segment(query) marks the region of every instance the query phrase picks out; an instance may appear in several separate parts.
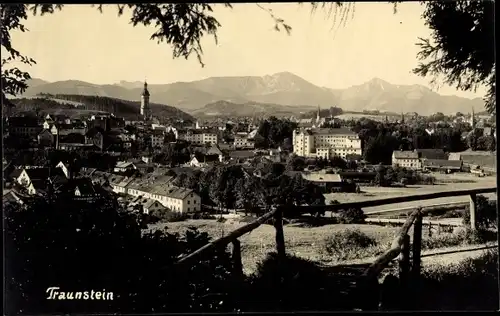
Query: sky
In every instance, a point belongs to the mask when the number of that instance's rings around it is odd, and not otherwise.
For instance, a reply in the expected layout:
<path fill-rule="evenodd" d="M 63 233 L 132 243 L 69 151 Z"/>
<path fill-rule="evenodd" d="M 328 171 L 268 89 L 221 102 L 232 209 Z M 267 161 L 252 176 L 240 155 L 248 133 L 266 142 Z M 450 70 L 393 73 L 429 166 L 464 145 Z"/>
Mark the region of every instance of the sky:
<path fill-rule="evenodd" d="M 25 23 L 30 32 L 12 34 L 13 46 L 38 62 L 28 70 L 33 78 L 38 78 L 52 82 L 73 79 L 99 84 L 112 84 L 121 81 L 147 81 L 152 84 L 163 84 L 181 81 L 192 81 L 217 76 L 263 76 L 285 71 L 293 73 L 318 86 L 339 89 L 361 84 L 376 77 L 394 84 L 421 84 L 432 88 L 440 94 L 461 96 L 470 98 L 483 96 L 486 89 L 478 89 L 477 93 L 458 91 L 451 86 L 430 87 L 430 78 L 421 78 L 410 71 L 419 64 L 416 57 L 419 48 L 415 45 L 419 37 L 428 37 L 431 33 L 420 17 L 423 9 L 417 1 L 399 4 L 398 11 L 394 15 L 392 3 L 369 3 L 356 3 L 354 12 L 343 25 L 321 11 L 311 14 L 310 5 L 293 3 L 262 3 L 261 7 L 269 9 L 293 28 L 291 34 L 274 31 L 274 22 L 269 13 L 253 3 L 237 3 L 231 9 L 215 4 L 213 15 L 221 24 L 218 33 L 218 45 L 210 35 L 202 41 L 205 67 L 201 66 L 194 55 L 187 60 L 183 58 L 173 59 L 171 47 L 166 43 L 159 43 L 149 38 L 155 30 L 154 26 L 133 26 L 129 23 L 130 11 L 118 18 L 115 4 L 104 8 L 102 13 L 89 5 L 66 5 L 62 11 L 42 16 L 30 16 Z"/>

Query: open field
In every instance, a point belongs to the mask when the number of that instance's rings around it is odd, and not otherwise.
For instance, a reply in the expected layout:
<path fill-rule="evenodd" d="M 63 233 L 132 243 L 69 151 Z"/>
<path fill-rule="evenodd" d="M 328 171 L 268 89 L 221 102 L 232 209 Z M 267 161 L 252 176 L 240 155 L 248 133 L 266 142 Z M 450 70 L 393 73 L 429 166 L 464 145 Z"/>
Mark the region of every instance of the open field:
<path fill-rule="evenodd" d="M 357 229 L 376 239 L 381 246 L 376 253 L 368 253 L 367 256 L 376 255 L 387 249 L 392 241 L 394 234 L 401 228 L 370 225 L 347 224 L 327 225 L 319 227 L 299 227 L 295 224 L 284 226 L 284 233 L 287 252 L 295 255 L 299 257 L 316 261 L 326 265 L 333 265 L 340 262 L 333 257 L 324 253 L 324 239 L 335 232 L 343 230 L 347 228 L 353 229 Z M 258 262 L 262 261 L 269 252 L 275 251 L 275 230 L 273 226 L 269 225 L 262 225 L 252 232 L 241 237 L 242 260 L 245 273 L 249 274 L 254 271 Z M 150 229 L 163 229 L 167 226 L 167 232 L 173 233 L 178 232 L 183 232 L 189 227 L 196 227 L 201 231 L 206 232 L 213 238 L 221 238 L 223 230 L 225 235 L 239 227 L 247 224 L 236 220 L 228 220 L 224 223 L 220 223 L 215 220 L 188 220 L 184 222 L 167 223 L 150 225 Z"/>
<path fill-rule="evenodd" d="M 372 199 L 396 197 L 446 191 L 464 190 L 469 189 L 489 187 L 496 186 L 496 177 L 483 177 L 479 178 L 469 174 L 465 174 L 445 175 L 436 173 L 431 175 L 436 176 L 436 180 L 443 179 L 459 179 L 464 180 L 469 179 L 475 181 L 474 183 L 441 183 L 433 185 L 410 185 L 404 188 L 384 187 L 361 187 L 362 193 L 358 194 L 354 193 L 337 193 L 325 194 L 326 200 L 337 200 L 342 203 L 348 202 L 372 200 Z M 469 202 L 469 196 L 460 196 L 458 197 L 448 197 L 429 200 L 415 201 L 364 208 L 364 211 L 369 212 L 393 209 L 413 207 L 424 206 L 430 206 L 435 204 L 450 203 Z M 484 194 L 491 199 L 496 199 L 496 194 Z"/>

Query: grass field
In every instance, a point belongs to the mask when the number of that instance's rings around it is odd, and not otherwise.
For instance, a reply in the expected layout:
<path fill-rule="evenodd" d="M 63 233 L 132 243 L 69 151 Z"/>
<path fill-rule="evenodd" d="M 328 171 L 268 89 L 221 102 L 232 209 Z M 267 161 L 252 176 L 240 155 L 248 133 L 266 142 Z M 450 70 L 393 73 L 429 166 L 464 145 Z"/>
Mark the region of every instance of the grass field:
<path fill-rule="evenodd" d="M 378 255 L 387 249 L 399 227 L 354 224 L 348 225 L 343 224 L 327 225 L 316 227 L 301 227 L 297 224 L 285 225 L 284 232 L 287 252 L 302 258 L 313 260 L 325 265 L 335 265 L 343 261 L 325 252 L 325 239 L 335 233 L 348 229 L 357 229 L 377 241 L 377 245 L 361 251 L 362 258 L 356 258 L 365 261 Z M 362 187 L 363 193 L 359 194 L 351 193 L 328 194 L 327 199 L 335 199 L 341 202 L 357 201 L 442 191 L 488 187 L 497 185 L 495 177 L 487 177 L 483 178 L 475 178 L 475 183 L 449 183 L 431 186 L 410 186 L 403 188 Z M 247 274 L 254 271 L 257 263 L 263 260 L 268 252 L 275 251 L 275 228 L 270 225 L 262 225 L 256 229 L 240 238 L 242 250 L 242 258 L 244 270 Z M 235 218 L 229 219 L 222 223 L 215 220 L 189 220 L 181 222 L 154 224 L 148 227 L 153 230 L 160 229 L 172 233 L 182 233 L 191 226 L 207 233 L 214 239 L 219 238 L 246 224 L 247 223 Z M 435 204 L 440 203 L 468 201 L 469 197 L 465 196 L 422 201 L 408 202 L 377 207 L 366 208 L 363 210 L 391 209 Z M 437 177 L 466 177 L 469 175 L 437 175 Z M 496 198 L 496 194 L 489 194 L 489 198 Z M 425 226 L 423 236 L 427 234 Z"/>
<path fill-rule="evenodd" d="M 439 181 L 441 179 L 451 180 L 455 179 L 460 180 L 472 180 L 475 182 L 469 183 L 440 183 L 433 185 L 410 185 L 404 188 L 384 187 L 361 187 L 362 193 L 358 194 L 354 193 L 337 193 L 325 194 L 326 201 L 336 200 L 342 203 L 394 197 L 405 196 L 429 193 L 489 187 L 496 187 L 496 177 L 476 177 L 472 175 L 463 173 L 462 174 L 446 175 L 437 173 L 432 175 Z M 427 206 L 435 204 L 447 203 L 468 202 L 469 196 L 459 196 L 457 197 L 448 197 L 436 199 L 419 201 L 415 201 L 364 208 L 365 211 L 376 211 L 401 208 L 423 206 Z M 489 199 L 496 199 L 496 194 L 485 194 Z"/>
<path fill-rule="evenodd" d="M 390 227 L 367 225 L 359 225 L 355 224 L 347 225 L 340 224 L 334 225 L 327 225 L 319 227 L 299 227 L 295 224 L 291 224 L 284 227 L 284 233 L 287 252 L 295 255 L 299 257 L 316 261 L 326 265 L 332 265 L 340 262 L 335 258 L 324 253 L 324 239 L 336 232 L 341 231 L 347 228 L 353 229 L 357 229 L 371 237 L 375 238 L 381 246 L 366 251 L 368 257 L 376 255 L 386 250 L 394 235 L 400 229 L 396 227 Z M 240 238 L 242 250 L 242 260 L 245 273 L 251 273 L 255 268 L 257 263 L 264 259 L 267 253 L 275 250 L 275 230 L 273 226 L 269 225 L 261 225 L 260 227 Z M 226 235 L 237 228 L 246 224 L 237 220 L 229 220 L 224 223 L 220 223 L 215 220 L 189 220 L 182 222 L 149 225 L 151 229 L 166 229 L 169 233 L 183 232 L 189 227 L 197 227 L 200 231 L 207 232 L 213 238 L 218 238 L 222 236 L 222 232 Z"/>

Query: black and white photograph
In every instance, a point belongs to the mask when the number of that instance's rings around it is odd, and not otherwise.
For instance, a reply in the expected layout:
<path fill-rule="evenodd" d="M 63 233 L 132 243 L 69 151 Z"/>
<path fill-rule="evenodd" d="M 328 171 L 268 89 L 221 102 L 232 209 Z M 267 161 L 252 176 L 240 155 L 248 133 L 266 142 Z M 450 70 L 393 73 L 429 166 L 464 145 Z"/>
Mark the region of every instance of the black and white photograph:
<path fill-rule="evenodd" d="M 496 125 L 496 73 L 494 0 L 454 1 L 182 3 L 73 4 L 0 4 L 3 180 L 4 315 L 49 315 L 300 312 L 499 311 L 499 294 Z"/>

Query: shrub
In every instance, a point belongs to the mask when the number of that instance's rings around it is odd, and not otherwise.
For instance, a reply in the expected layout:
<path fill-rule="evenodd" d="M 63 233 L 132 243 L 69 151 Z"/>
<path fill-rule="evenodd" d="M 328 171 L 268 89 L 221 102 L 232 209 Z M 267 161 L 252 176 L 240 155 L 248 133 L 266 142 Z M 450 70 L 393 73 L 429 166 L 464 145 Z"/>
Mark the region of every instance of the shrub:
<path fill-rule="evenodd" d="M 175 212 L 168 210 L 162 210 L 160 211 L 156 210 L 151 212 L 151 215 L 158 218 L 160 222 L 178 222 L 183 221 L 189 218 L 189 215 L 184 213 Z"/>
<path fill-rule="evenodd" d="M 484 254 L 476 258 L 469 258 L 459 262 L 446 265 L 423 266 L 421 284 L 425 291 L 420 291 L 418 303 L 415 309 L 426 310 L 497 310 L 499 305 L 498 286 L 498 250 L 484 252 Z"/>
<path fill-rule="evenodd" d="M 204 213 L 198 212 L 199 213 L 194 213 L 190 215 L 190 218 L 193 219 L 216 219 L 216 216 L 213 215 L 208 213 Z"/>
<path fill-rule="evenodd" d="M 446 247 L 450 247 L 464 245 L 471 245 L 484 243 L 490 241 L 497 240 L 497 235 L 495 232 L 486 230 L 478 230 L 474 231 L 469 229 L 463 229 L 452 233 L 446 233 L 436 234 L 431 237 L 425 238 L 425 236 L 422 240 L 422 249 L 434 249 Z"/>
<path fill-rule="evenodd" d="M 344 224 L 361 224 L 365 223 L 366 216 L 363 211 L 359 208 L 349 208 L 351 209 L 344 210 L 340 210 L 340 211 L 337 218 L 339 223 Z"/>
<path fill-rule="evenodd" d="M 373 238 L 362 232 L 358 229 L 346 229 L 334 233 L 330 236 L 326 237 L 324 241 L 324 251 L 328 254 L 334 256 L 339 260 L 355 259 L 369 256 L 375 252 L 367 250 L 377 245 L 377 241 Z"/>
<path fill-rule="evenodd" d="M 248 309 L 263 311 L 282 310 L 312 310 L 322 303 L 321 294 L 321 288 L 326 287 L 326 275 L 314 262 L 300 258 L 288 254 L 282 261 L 275 252 L 269 253 L 262 262 L 258 263 L 256 271 L 249 278 L 250 289 L 251 293 L 247 293 L 246 297 L 251 297 L 254 301 L 252 302 L 248 301 Z"/>

